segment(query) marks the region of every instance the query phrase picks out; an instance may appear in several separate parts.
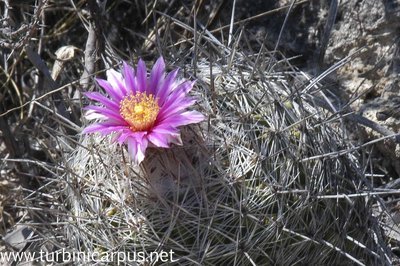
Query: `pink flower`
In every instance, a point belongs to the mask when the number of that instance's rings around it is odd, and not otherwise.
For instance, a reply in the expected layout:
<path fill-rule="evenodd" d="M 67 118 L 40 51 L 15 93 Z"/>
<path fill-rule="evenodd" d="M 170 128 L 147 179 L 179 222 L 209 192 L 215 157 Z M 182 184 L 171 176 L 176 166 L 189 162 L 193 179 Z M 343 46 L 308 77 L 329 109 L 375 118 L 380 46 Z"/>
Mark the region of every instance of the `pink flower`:
<path fill-rule="evenodd" d="M 85 108 L 88 112 L 88 118 L 92 117 L 101 118 L 101 122 L 89 126 L 84 129 L 83 133 L 99 132 L 103 135 L 114 134 L 113 142 L 117 142 L 121 145 L 127 143 L 129 153 L 135 162 L 139 163 L 144 160 L 146 150 L 149 145 L 166 148 L 172 143 L 182 145 L 178 127 L 202 121 L 205 117 L 197 111 L 186 111 L 185 109 L 191 106 L 197 101 L 193 98 L 186 95 L 193 87 L 194 81 L 177 82 L 176 77 L 178 73 L 177 69 L 165 75 L 165 63 L 161 56 L 155 64 L 148 79 L 145 63 L 140 59 L 136 70 L 124 62 L 122 73 L 112 70 L 107 70 L 107 80 L 97 79 L 97 83 L 105 90 L 109 97 L 97 92 L 86 93 L 87 97 L 102 104 L 102 106 L 91 105 Z"/>

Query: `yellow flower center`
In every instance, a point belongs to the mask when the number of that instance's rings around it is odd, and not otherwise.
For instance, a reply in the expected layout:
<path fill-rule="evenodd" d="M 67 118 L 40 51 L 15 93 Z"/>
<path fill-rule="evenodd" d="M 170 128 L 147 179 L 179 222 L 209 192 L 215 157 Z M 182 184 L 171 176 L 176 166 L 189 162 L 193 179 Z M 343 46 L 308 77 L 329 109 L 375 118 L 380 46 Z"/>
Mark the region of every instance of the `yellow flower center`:
<path fill-rule="evenodd" d="M 159 107 L 157 101 L 152 94 L 147 95 L 146 93 L 138 92 L 134 95 L 132 94 L 124 97 L 120 103 L 120 113 L 123 118 L 129 123 L 130 127 L 133 131 L 143 131 L 147 130 L 153 126 L 159 112 Z"/>

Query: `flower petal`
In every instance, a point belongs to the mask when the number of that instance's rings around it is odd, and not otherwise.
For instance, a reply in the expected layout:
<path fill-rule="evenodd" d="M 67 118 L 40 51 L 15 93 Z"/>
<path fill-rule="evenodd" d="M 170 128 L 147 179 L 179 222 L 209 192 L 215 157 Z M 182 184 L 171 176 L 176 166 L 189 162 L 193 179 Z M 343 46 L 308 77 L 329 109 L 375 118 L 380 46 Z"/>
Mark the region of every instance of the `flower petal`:
<path fill-rule="evenodd" d="M 205 120 L 205 116 L 201 113 L 197 111 L 186 111 L 186 112 L 179 114 L 182 116 L 189 120 L 190 120 L 190 123 L 188 124 L 194 123 L 198 123 L 204 120 Z"/>
<path fill-rule="evenodd" d="M 171 125 L 161 123 L 161 124 L 156 126 L 152 129 L 152 133 L 153 132 L 164 134 L 168 134 L 177 133 L 178 131 L 179 130 L 175 128 L 170 126 Z"/>
<path fill-rule="evenodd" d="M 121 122 L 123 125 L 127 124 L 126 122 L 121 116 L 118 112 L 113 110 L 98 106 L 91 105 L 84 108 L 82 109 L 87 110 L 92 110 L 100 114 L 108 117 Z"/>
<path fill-rule="evenodd" d="M 123 78 L 121 73 L 118 72 L 113 69 L 106 70 L 107 80 L 111 85 L 114 89 L 114 90 L 119 92 L 119 94 L 124 96 L 127 95 L 127 91 L 125 87 L 124 83 L 122 83 Z"/>
<path fill-rule="evenodd" d="M 169 96 L 165 102 L 164 104 L 167 105 L 167 106 L 180 99 L 183 97 L 185 97 L 188 92 L 192 89 L 194 84 L 195 84 L 195 81 L 186 81 L 178 85 L 178 86 Z"/>
<path fill-rule="evenodd" d="M 116 91 L 110 83 L 106 80 L 101 79 L 97 78 L 96 80 L 99 85 L 117 102 L 119 103 L 122 100 L 123 96 L 124 95 L 120 94 L 120 91 Z"/>
<path fill-rule="evenodd" d="M 111 124 L 106 122 L 102 123 L 99 123 L 91 125 L 86 127 L 82 132 L 84 134 L 99 132 L 103 135 L 104 135 L 117 131 L 122 130 L 126 128 L 126 126 L 116 125 Z"/>
<path fill-rule="evenodd" d="M 132 131 L 129 129 L 125 130 L 122 130 L 118 136 L 115 140 L 117 142 L 121 145 L 126 142 L 127 139 L 132 135 Z"/>
<path fill-rule="evenodd" d="M 164 103 L 167 97 L 171 92 L 174 88 L 174 85 L 176 77 L 179 71 L 179 69 L 175 69 L 175 70 L 169 73 L 164 80 L 156 93 L 156 97 L 160 98 L 159 99 L 159 104 L 162 106 Z"/>
<path fill-rule="evenodd" d="M 128 138 L 133 138 L 137 141 L 141 141 L 146 132 L 136 132 L 132 131 L 128 126 L 126 129 L 122 131 L 121 135 L 117 138 L 118 143 L 121 144 L 122 144 L 127 141 Z"/>
<path fill-rule="evenodd" d="M 146 66 L 143 60 L 141 59 L 140 58 L 138 63 L 137 70 L 137 80 L 138 90 L 139 92 L 143 92 L 147 91 L 147 71 Z"/>
<path fill-rule="evenodd" d="M 144 157 L 147 147 L 148 143 L 149 143 L 147 139 L 143 137 L 142 139 L 139 139 L 135 137 L 130 137 L 127 139 L 128 143 L 128 151 L 130 155 L 131 155 L 133 160 L 139 164 L 143 161 Z"/>
<path fill-rule="evenodd" d="M 170 116 L 196 103 L 196 99 L 190 97 L 186 97 L 179 101 L 174 102 L 170 105 L 164 105 L 161 109 L 158 115 L 161 121 L 164 117 L 166 117 Z"/>
<path fill-rule="evenodd" d="M 84 114 L 85 119 L 90 120 L 99 119 L 103 120 L 104 119 L 108 119 L 108 117 L 98 113 L 92 110 L 87 110 Z"/>
<path fill-rule="evenodd" d="M 128 151 L 132 159 L 133 158 L 136 162 L 137 154 L 137 142 L 135 138 L 129 138 L 127 139 L 128 147 Z"/>
<path fill-rule="evenodd" d="M 182 138 L 181 140 L 181 135 L 179 134 L 172 134 L 174 135 L 170 135 L 169 138 L 169 143 L 172 143 L 178 145 L 183 145 Z"/>
<path fill-rule="evenodd" d="M 159 85 L 163 80 L 164 79 L 165 63 L 162 56 L 156 61 L 155 65 L 154 65 L 150 75 L 149 88 L 149 93 L 154 95 L 156 94 L 159 87 Z"/>
<path fill-rule="evenodd" d="M 196 111 L 185 111 L 186 108 L 193 105 L 197 100 L 187 95 L 195 84 L 191 81 L 180 81 L 176 79 L 179 69 L 174 70 L 165 76 L 165 62 L 161 56 L 154 65 L 148 78 L 146 65 L 142 59 L 139 59 L 136 70 L 123 61 L 122 71 L 118 72 L 112 69 L 107 71 L 107 80 L 97 79 L 97 83 L 106 91 L 109 97 L 98 92 L 86 93 L 86 96 L 92 100 L 99 102 L 103 106 L 98 106 L 92 105 L 84 108 L 89 116 L 95 116 L 104 120 L 84 128 L 83 133 L 89 133 L 98 132 L 104 135 L 109 134 L 113 134 L 112 142 L 116 142 L 122 145 L 127 142 L 128 151 L 131 156 L 133 161 L 140 163 L 144 160 L 146 150 L 149 144 L 159 147 L 167 148 L 172 144 L 182 145 L 182 142 L 178 127 L 185 125 L 199 122 L 205 119 L 203 115 Z M 129 124 L 120 114 L 120 104 L 126 95 L 139 93 L 153 94 L 158 101 L 160 108 L 153 126 L 144 131 L 134 131 Z"/>
<path fill-rule="evenodd" d="M 190 124 L 202 122 L 205 119 L 204 115 L 196 111 L 188 111 L 186 112 L 170 116 L 159 122 L 159 124 L 167 124 L 173 127 L 177 127 Z"/>
<path fill-rule="evenodd" d="M 145 138 L 143 138 L 141 142 L 138 142 L 138 146 L 137 157 L 136 156 L 138 163 L 140 163 L 144 160 L 145 154 L 145 152 L 148 146 L 148 140 Z"/>
<path fill-rule="evenodd" d="M 119 110 L 119 107 L 117 103 L 109 99 L 103 95 L 98 92 L 86 92 L 88 93 L 84 93 L 84 94 L 86 97 L 99 102 L 106 106 L 106 107 L 114 110 L 117 111 Z"/>
<path fill-rule="evenodd" d="M 174 93 L 170 95 L 177 98 L 183 97 L 192 90 L 193 87 L 196 81 L 192 81 L 188 80 L 188 81 L 183 82 L 179 85 L 177 87 L 173 92 Z"/>
<path fill-rule="evenodd" d="M 156 146 L 159 147 L 167 148 L 169 147 L 168 140 L 168 134 L 155 133 L 154 131 L 147 135 L 148 140 Z"/>
<path fill-rule="evenodd" d="M 136 80 L 135 77 L 135 73 L 134 68 L 133 68 L 128 64 L 125 62 L 123 62 L 123 70 L 125 82 L 126 90 L 127 88 L 128 93 L 136 94 L 137 88 Z"/>

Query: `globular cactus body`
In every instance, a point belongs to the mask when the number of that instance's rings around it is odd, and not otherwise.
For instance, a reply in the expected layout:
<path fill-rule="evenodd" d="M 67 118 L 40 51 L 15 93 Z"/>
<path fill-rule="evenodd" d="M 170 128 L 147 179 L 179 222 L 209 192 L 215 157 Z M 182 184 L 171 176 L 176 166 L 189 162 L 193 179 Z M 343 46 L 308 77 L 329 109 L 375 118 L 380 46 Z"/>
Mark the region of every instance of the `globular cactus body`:
<path fill-rule="evenodd" d="M 372 214 L 369 197 L 345 197 L 369 188 L 356 152 L 342 152 L 354 148 L 344 138 L 346 134 L 341 120 L 328 119 L 330 114 L 312 103 L 320 88 L 318 84 L 303 92 L 304 86 L 294 86 L 304 79 L 303 73 L 288 72 L 265 73 L 237 64 L 226 66 L 214 64 L 211 78 L 209 62 L 202 61 L 198 63 L 197 84 L 192 93 L 200 100 L 198 109 L 208 116 L 207 122 L 181 129 L 183 146 L 173 146 L 169 149 L 149 148 L 141 166 L 131 164 L 125 147 L 110 146 L 108 140 L 96 135 L 82 137 L 82 146 L 70 155 L 69 164 L 76 171 L 68 177 L 70 184 L 77 184 L 68 195 L 76 226 L 69 227 L 69 232 L 79 236 L 79 249 L 91 250 L 135 252 L 141 251 L 172 250 L 178 265 L 313 265 L 352 264 L 365 265 L 389 263 L 378 224 Z M 290 79 L 299 81 L 289 85 Z"/>

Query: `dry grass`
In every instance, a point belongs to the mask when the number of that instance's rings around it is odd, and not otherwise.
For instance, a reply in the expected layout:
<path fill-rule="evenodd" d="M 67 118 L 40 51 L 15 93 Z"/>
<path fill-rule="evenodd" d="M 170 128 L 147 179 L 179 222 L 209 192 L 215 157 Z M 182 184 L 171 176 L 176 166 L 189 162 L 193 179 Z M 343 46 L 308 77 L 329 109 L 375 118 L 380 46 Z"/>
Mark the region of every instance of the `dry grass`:
<path fill-rule="evenodd" d="M 370 145 L 355 145 L 348 135 L 346 113 L 331 109 L 334 101 L 324 86 L 323 76 L 315 79 L 297 69 L 283 56 L 264 47 L 252 53 L 246 43 L 247 33 L 244 28 L 226 27 L 227 31 L 207 31 L 203 26 L 215 23 L 215 16 L 204 20 L 200 10 L 198 21 L 192 16 L 203 1 L 186 4 L 168 3 L 142 5 L 140 1 L 128 5 L 123 1 L 108 2 L 103 21 L 90 16 L 97 7 L 82 1 L 40 1 L 22 6 L 29 16 L 21 33 L 5 36 L 16 45 L 1 51 L 7 60 L 3 60 L 0 78 L 4 83 L 1 95 L 3 105 L 0 116 L 13 134 L 8 135 L 2 130 L 7 152 L 12 155 L 2 160 L 1 168 L 10 169 L 23 185 L 23 200 L 8 203 L 9 208 L 20 210 L 15 223 L 25 223 L 36 229 L 29 249 L 56 251 L 64 248 L 73 251 L 102 253 L 173 250 L 179 265 L 250 265 L 299 264 L 322 265 L 328 264 L 391 265 L 394 258 L 380 224 L 386 210 L 385 199 L 397 191 L 375 189 L 374 184 L 374 167 L 368 156 Z M 81 116 L 81 108 L 88 103 L 80 94 L 84 90 L 100 90 L 94 85 L 93 76 L 102 75 L 104 68 L 115 67 L 121 58 L 136 63 L 139 56 L 151 61 L 162 54 L 170 68 L 181 67 L 183 76 L 198 80 L 192 94 L 200 99 L 196 108 L 209 118 L 202 124 L 182 129 L 184 145 L 167 150 L 149 149 L 145 162 L 139 167 L 131 164 L 125 148 L 110 144 L 107 137 L 79 135 L 80 130 L 87 122 Z M 49 70 L 50 65 L 57 66 L 52 55 L 60 46 L 73 45 L 79 48 L 70 48 L 60 68 Z M 55 24 L 52 28 L 41 27 L 40 21 Z M 218 13 L 220 6 L 211 6 L 212 14 Z M 127 19 L 135 15 L 138 19 L 128 24 Z M 232 31 L 230 46 L 225 35 Z M 88 37 L 85 29 L 93 29 Z M 14 223 L 9 222 L 4 227 L 11 227 Z"/>

